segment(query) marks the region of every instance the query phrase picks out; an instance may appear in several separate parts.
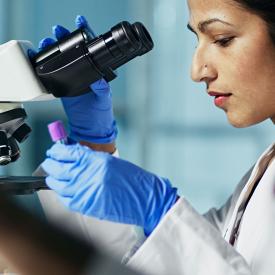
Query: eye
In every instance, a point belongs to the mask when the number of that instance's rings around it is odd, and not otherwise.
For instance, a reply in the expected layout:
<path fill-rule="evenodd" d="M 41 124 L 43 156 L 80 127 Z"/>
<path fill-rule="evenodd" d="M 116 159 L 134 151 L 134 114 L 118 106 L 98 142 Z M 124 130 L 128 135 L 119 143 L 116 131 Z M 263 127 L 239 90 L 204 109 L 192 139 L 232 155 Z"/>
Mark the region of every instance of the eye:
<path fill-rule="evenodd" d="M 229 46 L 229 45 L 235 37 L 228 37 L 220 39 L 214 41 L 214 44 L 217 44 L 222 47 L 226 47 Z"/>

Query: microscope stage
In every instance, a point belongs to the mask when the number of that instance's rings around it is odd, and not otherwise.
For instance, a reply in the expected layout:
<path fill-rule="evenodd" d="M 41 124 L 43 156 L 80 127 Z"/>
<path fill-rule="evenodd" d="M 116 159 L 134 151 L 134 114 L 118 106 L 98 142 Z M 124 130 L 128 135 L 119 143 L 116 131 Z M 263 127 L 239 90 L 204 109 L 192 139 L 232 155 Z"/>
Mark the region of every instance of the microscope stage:
<path fill-rule="evenodd" d="M 40 190 L 45 190 L 49 189 L 45 182 L 45 177 L 22 176 L 0 176 L 0 195 L 20 195 L 31 194 Z"/>

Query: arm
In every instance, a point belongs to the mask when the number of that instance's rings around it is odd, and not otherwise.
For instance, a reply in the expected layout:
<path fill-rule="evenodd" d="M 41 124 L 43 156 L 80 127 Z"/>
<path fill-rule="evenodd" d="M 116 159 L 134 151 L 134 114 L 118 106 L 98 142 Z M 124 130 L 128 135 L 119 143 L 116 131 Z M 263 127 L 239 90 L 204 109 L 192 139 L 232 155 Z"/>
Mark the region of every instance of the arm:
<path fill-rule="evenodd" d="M 140 230 L 134 226 L 122 224 L 99 220 L 95 218 L 70 211 L 62 203 L 57 194 L 53 191 L 39 191 L 38 195 L 45 214 L 48 220 L 76 234 L 78 234 L 83 238 L 89 242 L 95 242 L 120 261 L 125 254 L 138 240 L 142 236 Z M 118 157 L 118 152 L 115 150 L 114 156 Z M 36 171 L 44 171 L 42 167 Z M 45 171 L 43 175 L 46 176 Z"/>
<path fill-rule="evenodd" d="M 94 151 L 87 147 L 79 144 L 69 145 L 55 144 L 47 153 L 48 158 L 42 163 L 42 167 L 48 174 L 46 181 L 50 188 L 55 190 L 63 204 L 71 210 L 89 216 L 113 222 L 136 225 L 142 227 L 146 235 L 150 235 L 154 228 L 165 214 L 174 204 L 178 198 L 177 193 L 177 189 L 172 186 L 168 179 L 163 178 L 153 174 L 127 161 L 118 158 L 106 153 Z"/>
<path fill-rule="evenodd" d="M 252 275 L 250 268 L 243 257 L 230 245 L 223 239 L 219 232 L 184 199 L 180 198 L 161 221 L 151 235 L 129 260 L 127 265 L 141 272 L 152 275 L 183 274 L 206 275 L 204 274 L 219 275 Z"/>
<path fill-rule="evenodd" d="M 148 237 L 143 244 L 130 259 L 129 265 L 146 274 L 188 274 L 205 275 L 207 269 L 207 274 L 220 275 L 252 275 L 246 261 L 222 238 L 221 233 L 202 216 L 200 215 L 182 198 L 177 201 L 177 192 L 167 180 L 144 170 L 128 162 L 105 153 L 93 151 L 86 147 L 78 144 L 70 145 L 55 144 L 47 153 L 48 158 L 41 164 L 48 173 L 47 184 L 57 192 L 59 198 L 70 210 L 79 212 L 86 215 L 115 222 L 133 224 L 141 226 Z"/>
<path fill-rule="evenodd" d="M 98 144 L 90 142 L 84 141 L 80 141 L 80 144 L 88 147 L 95 151 L 99 151 L 106 152 L 112 154 L 116 151 L 116 148 L 115 143 L 105 144 Z"/>
<path fill-rule="evenodd" d="M 102 151 L 112 153 L 115 151 L 115 140 L 117 136 L 117 130 L 116 123 L 113 112 L 112 99 L 112 93 L 110 85 L 103 79 L 90 84 L 90 89 L 87 93 L 80 96 L 70 97 L 65 97 L 61 98 L 64 109 L 68 119 L 70 132 L 69 134 L 70 138 L 97 151 Z M 76 16 L 75 23 L 78 28 L 85 28 L 93 38 L 95 35 L 84 16 Z M 53 26 L 53 34 L 57 40 L 62 39 L 70 34 L 69 30 L 59 25 Z M 43 38 L 39 44 L 39 50 L 42 50 L 48 47 L 56 41 L 51 38 Z"/>
<path fill-rule="evenodd" d="M 96 151 L 102 151 L 112 154 L 116 151 L 115 142 L 117 132 L 116 125 L 113 113 L 112 98 L 112 92 L 108 83 L 103 80 L 93 83 L 90 87 L 90 91 L 82 96 L 61 98 L 62 103 L 69 122 L 70 134 L 70 138 Z M 45 213 L 48 219 L 85 237 L 86 241 L 95 240 L 105 247 L 114 255 L 120 259 L 125 252 L 137 239 L 135 227 L 117 224 L 99 220 L 94 218 L 74 213 L 65 208 L 54 191 L 40 191 L 38 195 Z M 68 30 L 58 25 L 53 28 L 53 34 L 56 39 L 60 39 L 69 34 Z M 76 24 L 77 28 L 83 27 L 90 30 L 92 36 L 93 32 L 90 28 L 86 20 L 83 16 L 76 16 Z M 39 48 L 44 49 L 56 41 L 50 38 L 45 38 L 40 43 Z"/>

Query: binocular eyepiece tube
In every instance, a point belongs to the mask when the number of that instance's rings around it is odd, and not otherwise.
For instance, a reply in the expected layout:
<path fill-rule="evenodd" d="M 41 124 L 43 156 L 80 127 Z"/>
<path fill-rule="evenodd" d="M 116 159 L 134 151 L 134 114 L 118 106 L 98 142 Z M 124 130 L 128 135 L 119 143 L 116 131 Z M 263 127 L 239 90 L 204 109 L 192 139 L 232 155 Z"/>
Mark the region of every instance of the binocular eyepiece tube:
<path fill-rule="evenodd" d="M 117 76 L 115 70 L 135 57 L 143 55 L 153 49 L 154 43 L 149 33 L 142 23 L 138 22 L 131 24 L 128 22 L 124 21 L 111 28 L 107 33 L 94 38 L 86 28 L 76 30 L 63 39 L 55 43 L 36 55 L 32 60 L 33 65 L 38 76 L 48 91 L 57 97 L 72 96 L 82 95 L 90 90 L 89 86 L 94 82 L 102 78 L 109 82 Z"/>

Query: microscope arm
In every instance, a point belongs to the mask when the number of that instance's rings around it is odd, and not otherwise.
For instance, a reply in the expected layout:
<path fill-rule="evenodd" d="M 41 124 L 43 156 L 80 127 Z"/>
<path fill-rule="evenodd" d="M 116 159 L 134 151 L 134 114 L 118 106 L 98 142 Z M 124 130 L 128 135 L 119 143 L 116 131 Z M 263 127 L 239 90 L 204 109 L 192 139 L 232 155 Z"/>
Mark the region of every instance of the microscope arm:
<path fill-rule="evenodd" d="M 17 160 L 20 155 L 20 150 L 17 143 L 21 143 L 29 136 L 31 129 L 25 122 L 27 115 L 22 104 L 23 102 L 34 101 L 49 100 L 54 99 L 54 96 L 47 91 L 37 76 L 30 61 L 28 51 L 34 48 L 29 41 L 20 41 L 12 40 L 8 42 L 0 45 L 0 73 L 1 77 L 0 86 L 0 165 L 5 165 Z M 3 182 L 0 180 L 1 187 Z"/>
<path fill-rule="evenodd" d="M 40 81 L 35 72 L 29 58 L 28 51 L 34 48 L 29 41 L 22 41 L 12 40 L 0 45 L 0 73 L 1 77 L 0 86 L 0 103 L 2 106 L 0 109 L 6 109 L 5 104 L 15 103 L 16 104 L 29 101 L 34 101 L 47 100 L 54 99 L 54 96 L 48 92 Z"/>

